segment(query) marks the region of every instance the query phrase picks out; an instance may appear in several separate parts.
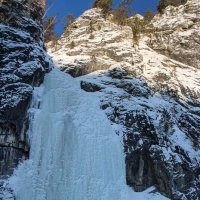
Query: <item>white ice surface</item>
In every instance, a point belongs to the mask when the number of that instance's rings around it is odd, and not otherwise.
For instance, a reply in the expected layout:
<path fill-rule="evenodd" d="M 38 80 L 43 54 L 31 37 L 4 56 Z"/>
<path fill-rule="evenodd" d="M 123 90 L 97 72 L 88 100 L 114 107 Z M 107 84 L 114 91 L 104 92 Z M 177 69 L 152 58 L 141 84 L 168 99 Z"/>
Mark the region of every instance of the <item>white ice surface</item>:
<path fill-rule="evenodd" d="M 151 188 L 138 194 L 125 184 L 125 161 L 123 151 L 122 138 L 115 133 L 109 121 L 103 111 L 99 110 L 99 99 L 97 95 L 93 93 L 87 93 L 80 89 L 80 81 L 71 77 L 55 68 L 45 78 L 43 86 L 39 88 L 35 91 L 31 112 L 34 113 L 29 131 L 31 144 L 31 148 L 30 159 L 21 164 L 10 179 L 9 182 L 15 193 L 17 200 L 151 200 L 166 200 L 168 199 L 157 193 L 149 193 L 155 188 Z M 41 99 L 40 108 L 37 108 Z"/>

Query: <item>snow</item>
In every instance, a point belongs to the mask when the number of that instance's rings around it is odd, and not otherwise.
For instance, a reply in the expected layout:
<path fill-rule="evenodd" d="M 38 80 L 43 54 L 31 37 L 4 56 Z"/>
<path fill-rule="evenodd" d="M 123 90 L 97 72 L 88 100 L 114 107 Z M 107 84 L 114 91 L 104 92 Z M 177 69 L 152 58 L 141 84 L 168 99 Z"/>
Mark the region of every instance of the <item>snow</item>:
<path fill-rule="evenodd" d="M 0 29 L 1 31 L 6 33 L 7 31 L 14 32 L 15 34 L 16 30 L 16 29 L 11 27 L 12 26 L 3 25 L 5 24 L 0 24 Z M 19 36 L 22 38 L 27 39 L 29 39 L 30 35 L 30 34 L 24 31 L 17 29 L 17 34 Z"/>
<path fill-rule="evenodd" d="M 160 123 L 162 116 L 159 114 L 162 113 L 163 109 L 166 109 L 171 116 L 171 120 L 175 123 L 169 136 L 169 140 L 171 144 L 171 148 L 173 149 L 177 146 L 181 147 L 189 156 L 190 158 L 195 164 L 199 162 L 200 151 L 193 148 L 193 145 L 190 139 L 176 124 L 177 119 L 180 119 L 182 113 L 186 113 L 187 111 L 185 108 L 177 104 L 174 100 L 169 97 L 165 97 L 161 95 L 161 94 L 157 92 L 147 98 L 144 97 L 132 96 L 125 92 L 124 88 L 115 87 L 118 83 L 122 84 L 123 80 L 113 79 L 104 75 L 105 76 L 100 76 L 102 71 L 97 71 L 87 75 L 77 78 L 79 80 L 88 81 L 88 82 L 96 84 L 100 86 L 104 89 L 98 94 L 103 102 L 107 102 L 107 97 L 112 104 L 113 107 L 118 107 L 122 106 L 124 110 L 130 110 L 128 111 L 137 110 L 143 112 L 145 104 L 149 109 L 147 110 L 148 116 L 153 120 L 153 124 L 157 127 L 158 131 L 162 133 Z M 147 91 L 143 81 L 139 79 L 131 79 L 126 81 L 126 83 L 130 83 L 139 89 L 144 95 Z M 170 148 L 168 149 L 162 148 L 163 152 L 166 157 L 166 159 L 170 159 L 170 155 L 174 154 Z M 114 125 L 116 132 L 123 133 L 123 127 L 120 127 L 120 123 L 119 126 Z M 116 65 L 115 67 L 110 67 L 110 70 L 114 69 L 118 69 L 118 71 L 123 71 L 123 69 Z M 106 109 L 107 114 L 112 114 L 113 111 L 108 108 Z M 163 136 L 163 134 L 159 135 L 161 141 Z M 174 112 L 174 105 L 176 108 L 176 115 Z M 121 114 L 124 112 L 120 110 Z M 177 158 L 177 162 L 178 160 L 181 158 Z"/>
<path fill-rule="evenodd" d="M 187 151 L 187 155 L 188 153 L 191 160 L 192 158 L 193 163 L 198 165 L 199 162 L 200 164 L 200 159 L 199 154 L 200 156 L 200 150 L 195 151 L 193 147 L 192 143 L 185 134 L 181 131 L 180 130 L 179 128 L 175 126 L 174 129 L 174 133 L 171 137 L 172 141 L 174 146 L 176 146 L 176 145 L 182 148 L 186 153 Z"/>
<path fill-rule="evenodd" d="M 74 23 L 75 28 L 72 29 L 68 36 L 64 33 L 55 48 L 47 48 L 55 63 L 57 63 L 65 71 L 73 69 L 84 71 L 84 67 L 92 66 L 89 70 L 88 68 L 88 73 L 92 73 L 93 68 L 98 69 L 107 69 L 119 66 L 124 69 L 127 69 L 137 75 L 145 79 L 148 84 L 153 88 L 161 89 L 167 85 L 170 88 L 178 91 L 179 96 L 185 99 L 181 92 L 180 87 L 186 88 L 196 93 L 200 90 L 199 79 L 199 70 L 196 68 L 171 59 L 168 57 L 160 54 L 147 46 L 149 38 L 147 35 L 142 35 L 138 45 L 133 45 L 132 35 L 130 27 L 126 26 L 122 28 L 108 19 L 105 20 L 98 9 L 90 9 L 82 14 Z M 175 13 L 174 16 L 168 15 L 174 7 L 169 6 L 169 11 L 161 17 L 159 16 L 152 21 L 154 25 L 162 23 L 162 26 L 167 23 L 172 23 L 174 21 L 178 23 L 182 23 L 183 19 L 188 20 L 186 13 L 183 17 L 181 13 L 185 13 L 184 9 L 179 7 L 181 15 Z M 176 32 L 181 36 L 185 34 L 190 36 L 192 29 Z M 157 77 L 159 74 L 164 75 L 167 80 L 158 81 Z M 69 45 L 73 40 L 75 43 L 75 48 L 70 49 Z M 92 56 L 95 56 L 96 62 L 96 66 L 93 67 L 92 61 Z M 92 33 L 94 35 L 94 39 L 88 39 Z M 93 26 L 94 31 L 90 31 L 91 22 Z M 100 30 L 96 27 L 101 26 Z M 192 0 L 196 3 L 198 0 Z M 173 41 L 176 38 L 174 34 Z"/>
<path fill-rule="evenodd" d="M 186 5 L 181 5 L 177 8 L 178 7 L 169 6 L 165 9 L 164 13 L 161 19 L 159 15 L 158 14 L 155 18 L 154 16 L 153 22 L 154 26 L 158 27 L 159 28 L 163 27 L 163 26 L 167 28 L 168 27 L 174 28 L 175 27 L 179 25 L 184 25 L 184 27 L 188 27 L 193 24 L 194 19 L 197 19 L 198 17 L 198 12 L 199 4 L 200 6 L 199 0 L 189 0 L 191 1 L 187 1 Z M 178 8 L 178 13 L 177 11 Z"/>
<path fill-rule="evenodd" d="M 93 93 L 87 93 L 80 89 L 80 80 L 73 78 L 57 69 L 53 69 L 45 78 L 44 83 L 40 88 L 35 89 L 35 91 L 30 112 L 31 118 L 31 123 L 29 131 L 30 141 L 31 146 L 30 159 L 22 163 L 15 171 L 14 175 L 9 179 L 9 183 L 15 194 L 17 200 L 115 200 L 149 200 L 166 200 L 168 199 L 157 193 L 153 192 L 154 188 L 150 188 L 143 192 L 137 193 L 127 186 L 125 182 L 125 167 L 122 141 L 122 138 L 115 133 L 117 126 L 112 127 L 104 112 L 100 108 L 100 102 L 97 94 Z"/>

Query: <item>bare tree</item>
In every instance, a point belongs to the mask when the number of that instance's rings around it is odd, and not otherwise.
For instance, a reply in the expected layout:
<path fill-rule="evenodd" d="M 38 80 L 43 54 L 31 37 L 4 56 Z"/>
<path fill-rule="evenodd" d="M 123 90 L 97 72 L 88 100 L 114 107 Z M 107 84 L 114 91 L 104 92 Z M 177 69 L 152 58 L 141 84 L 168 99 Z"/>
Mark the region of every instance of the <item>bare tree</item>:
<path fill-rule="evenodd" d="M 65 31 L 75 20 L 75 19 L 72 13 L 70 12 L 68 13 L 67 14 L 67 15 L 63 17 L 63 22 Z"/>
<path fill-rule="evenodd" d="M 43 19 L 45 19 L 47 15 L 47 14 L 49 11 L 53 6 L 55 2 L 51 1 L 53 0 L 49 1 L 48 0 L 48 4 L 46 4 L 45 0 L 43 0 L 42 3 L 42 5 L 44 5 L 46 9 L 45 10 L 44 14 L 43 15 Z"/>
<path fill-rule="evenodd" d="M 44 33 L 44 41 L 47 42 L 57 39 L 57 37 L 55 33 L 56 17 L 57 16 L 51 16 L 49 17 L 45 17 L 43 21 Z"/>
<path fill-rule="evenodd" d="M 132 6 L 133 0 L 122 0 L 117 7 L 113 14 L 114 14 L 114 22 L 115 20 L 118 24 L 124 26 L 122 25 L 126 25 L 127 20 L 128 16 L 132 14 Z"/>

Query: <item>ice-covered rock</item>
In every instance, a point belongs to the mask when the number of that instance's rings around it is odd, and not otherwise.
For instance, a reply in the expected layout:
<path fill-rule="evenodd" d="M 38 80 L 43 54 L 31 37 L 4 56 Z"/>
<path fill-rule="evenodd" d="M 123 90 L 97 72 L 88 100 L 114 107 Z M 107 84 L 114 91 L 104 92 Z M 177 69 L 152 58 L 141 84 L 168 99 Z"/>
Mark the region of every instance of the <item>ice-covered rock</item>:
<path fill-rule="evenodd" d="M 28 139 L 26 133 L 29 124 L 27 114 L 31 99 L 34 86 L 38 86 L 43 80 L 45 73 L 50 70 L 49 58 L 45 51 L 42 39 L 42 27 L 41 18 L 43 14 L 43 8 L 39 1 L 15 0 L 2 0 L 0 3 L 0 178 L 4 178 L 8 175 L 12 174 L 14 168 L 18 165 L 19 161 L 29 157 L 29 150 Z"/>

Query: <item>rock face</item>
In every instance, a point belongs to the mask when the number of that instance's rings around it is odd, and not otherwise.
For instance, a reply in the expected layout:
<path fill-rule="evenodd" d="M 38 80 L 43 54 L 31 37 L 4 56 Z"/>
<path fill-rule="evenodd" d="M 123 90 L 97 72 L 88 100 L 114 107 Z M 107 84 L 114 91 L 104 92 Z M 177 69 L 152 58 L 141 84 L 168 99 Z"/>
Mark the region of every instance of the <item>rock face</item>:
<path fill-rule="evenodd" d="M 184 200 L 200 200 L 200 101 L 199 91 L 200 87 L 199 52 L 199 21 L 198 14 L 199 2 L 195 0 L 189 0 L 186 4 L 175 7 L 170 6 L 165 9 L 163 15 L 157 15 L 148 26 L 152 30 L 141 33 L 138 45 L 134 40 L 133 34 L 130 27 L 126 26 L 120 27 L 112 21 L 112 15 L 105 19 L 100 9 L 92 9 L 87 11 L 74 22 L 65 32 L 55 46 L 48 44 L 48 49 L 54 60 L 62 70 L 70 74 L 80 81 L 80 87 L 87 92 L 97 92 L 101 101 L 101 107 L 107 115 L 117 133 L 123 136 L 126 167 L 127 184 L 137 191 L 142 191 L 151 186 L 155 186 L 157 190 L 171 199 Z M 168 53 L 164 53 L 163 48 L 168 49 Z M 143 20 L 142 16 L 137 16 L 139 20 Z M 180 25 L 180 30 L 176 29 Z M 171 52 L 167 46 L 171 48 Z"/>
<path fill-rule="evenodd" d="M 78 79 L 89 82 L 96 87 L 102 88 L 99 94 L 101 101 L 101 107 L 106 113 L 117 133 L 123 135 L 124 147 L 124 151 L 126 155 L 126 172 L 127 184 L 131 186 L 135 191 L 140 192 L 153 185 L 156 186 L 157 190 L 171 199 L 199 199 L 200 194 L 199 187 L 199 145 L 200 121 L 199 110 L 193 111 L 198 107 L 194 107 L 185 102 L 181 101 L 177 95 L 170 91 L 162 92 L 158 92 L 149 86 L 146 82 L 138 77 L 134 79 L 119 70 L 114 69 L 107 72 L 103 71 L 97 76 L 92 73 Z M 116 124 L 119 125 L 120 128 L 116 128 Z M 113 76 L 114 73 L 119 75 Z"/>
<path fill-rule="evenodd" d="M 197 0 L 189 0 L 187 3 L 178 7 L 168 6 L 164 11 L 163 15 L 158 15 L 153 19 L 152 24 L 157 28 L 156 34 L 152 34 L 152 36 L 149 41 L 149 46 L 158 52 L 161 53 L 181 62 L 200 69 L 200 42 L 199 44 L 200 36 L 200 2 Z"/>
<path fill-rule="evenodd" d="M 131 80 L 125 76 L 120 80 L 112 79 L 104 83 L 108 87 L 102 100 L 102 106 L 112 123 L 121 125 L 124 141 L 124 148 L 126 155 L 126 170 L 127 184 L 134 188 L 134 190 L 140 192 L 153 185 L 162 193 L 166 195 L 171 199 L 198 199 L 200 194 L 199 191 L 199 163 L 199 145 L 198 141 L 200 131 L 199 126 L 200 119 L 198 113 L 194 113 L 190 111 L 190 106 L 181 103 L 176 97 L 168 93 L 158 93 L 151 89 L 145 82 L 138 79 Z"/>
<path fill-rule="evenodd" d="M 26 132 L 28 128 L 28 120 L 27 113 L 30 103 L 34 86 L 39 86 L 42 81 L 44 76 L 50 69 L 49 59 L 44 49 L 42 38 L 42 29 L 41 18 L 43 14 L 43 8 L 40 2 L 36 1 L 18 0 L 2 0 L 0 3 L 0 179 L 4 178 L 12 173 L 14 168 L 16 167 L 20 160 L 27 158 L 29 154 L 29 147 Z"/>

